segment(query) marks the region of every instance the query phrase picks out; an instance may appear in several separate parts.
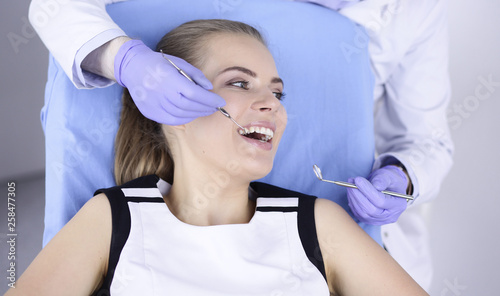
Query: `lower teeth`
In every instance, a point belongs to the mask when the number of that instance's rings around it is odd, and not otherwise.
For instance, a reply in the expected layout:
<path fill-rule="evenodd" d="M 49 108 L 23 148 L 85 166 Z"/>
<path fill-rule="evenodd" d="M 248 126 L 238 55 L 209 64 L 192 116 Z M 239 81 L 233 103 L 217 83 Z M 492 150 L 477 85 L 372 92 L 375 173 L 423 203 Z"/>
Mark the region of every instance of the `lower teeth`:
<path fill-rule="evenodd" d="M 248 138 L 258 140 L 262 142 L 267 142 L 272 138 L 266 135 L 260 139 L 247 136 L 252 133 L 249 133 L 240 129 L 239 131 L 240 135 L 242 135 L 248 137 Z"/>

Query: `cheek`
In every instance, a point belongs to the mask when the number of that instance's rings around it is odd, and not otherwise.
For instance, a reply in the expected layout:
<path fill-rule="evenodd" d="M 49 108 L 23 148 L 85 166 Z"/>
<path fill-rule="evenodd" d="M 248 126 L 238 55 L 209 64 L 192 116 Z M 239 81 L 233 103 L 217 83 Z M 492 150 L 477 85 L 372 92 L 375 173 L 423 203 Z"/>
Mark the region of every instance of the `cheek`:
<path fill-rule="evenodd" d="M 285 108 L 282 105 L 278 113 L 277 114 L 277 126 L 283 131 L 285 130 L 287 123 L 287 113 Z"/>
<path fill-rule="evenodd" d="M 236 126 L 230 119 L 225 117 L 221 112 L 217 111 L 212 114 L 208 116 L 198 118 L 197 127 L 197 136 L 202 139 L 199 140 L 212 146 L 217 146 L 221 143 L 225 143 L 230 140 L 230 137 L 236 135 Z M 227 111 L 231 114 L 229 110 Z"/>
<path fill-rule="evenodd" d="M 214 88 L 211 90 L 210 91 L 218 95 L 226 101 L 227 104 L 229 102 L 228 97 L 230 100 L 230 94 L 232 94 L 228 91 L 227 86 L 223 85 L 214 85 Z"/>
<path fill-rule="evenodd" d="M 226 105 L 224 109 L 229 112 L 231 116 L 235 116 L 242 113 L 249 107 L 248 104 L 249 100 L 248 99 L 244 94 L 232 93 L 227 93 L 223 95 L 224 100 L 226 101 Z"/>
<path fill-rule="evenodd" d="M 277 149 L 285 130 L 287 123 L 287 114 L 283 107 L 282 110 L 278 111 L 276 114 L 276 126 L 277 128 L 275 136 L 273 140 L 274 145 L 275 143 L 275 148 L 273 149 Z"/>
<path fill-rule="evenodd" d="M 212 139 L 216 134 L 214 133 L 218 132 L 217 124 L 218 122 L 217 118 L 219 114 L 216 114 L 219 112 L 216 112 L 210 115 L 202 117 L 198 117 L 186 125 L 186 133 L 194 140 L 199 142 L 203 142 L 208 138 Z"/>
<path fill-rule="evenodd" d="M 221 97 L 226 101 L 226 106 L 223 108 L 227 111 L 233 110 L 234 113 L 240 112 L 247 108 L 249 103 L 256 94 L 250 90 L 244 90 L 229 86 L 224 86 L 226 87 L 221 87 L 213 90 L 213 92 L 217 94 Z"/>

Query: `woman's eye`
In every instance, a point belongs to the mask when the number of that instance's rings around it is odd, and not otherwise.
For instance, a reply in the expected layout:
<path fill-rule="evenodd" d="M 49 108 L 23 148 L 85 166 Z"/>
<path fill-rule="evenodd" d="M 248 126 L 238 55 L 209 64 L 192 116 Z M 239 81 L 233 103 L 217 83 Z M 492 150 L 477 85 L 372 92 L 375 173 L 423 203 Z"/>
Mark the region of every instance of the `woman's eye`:
<path fill-rule="evenodd" d="M 237 82 L 232 82 L 229 84 L 243 89 L 248 90 L 248 86 L 249 82 L 247 81 L 235 81 Z"/>
<path fill-rule="evenodd" d="M 273 93 L 278 100 L 283 100 L 285 98 L 286 94 L 282 92 L 273 92 Z"/>

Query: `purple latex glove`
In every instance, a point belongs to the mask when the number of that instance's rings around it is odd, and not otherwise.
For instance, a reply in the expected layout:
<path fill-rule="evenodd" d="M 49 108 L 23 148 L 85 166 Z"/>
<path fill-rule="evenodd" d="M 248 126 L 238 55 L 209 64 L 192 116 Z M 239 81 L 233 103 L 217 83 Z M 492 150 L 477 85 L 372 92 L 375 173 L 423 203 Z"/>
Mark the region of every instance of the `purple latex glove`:
<path fill-rule="evenodd" d="M 208 90 L 212 89 L 212 84 L 201 71 L 182 59 L 169 55 L 165 55 L 192 78 L 198 85 L 192 82 L 182 75 L 159 53 L 152 50 L 139 40 L 129 40 L 121 46 L 114 60 L 114 74 L 118 83 L 128 89 L 137 107 L 144 116 L 159 123 L 170 125 L 178 125 L 187 123 L 199 117 L 209 115 L 217 111 L 216 107 L 221 107 L 225 105 L 224 99 Z"/>
<path fill-rule="evenodd" d="M 406 194 L 406 190 L 408 185 L 408 179 L 404 172 L 396 166 L 389 165 L 381 168 L 374 171 L 368 176 L 368 180 L 362 177 L 350 178 L 347 182 L 354 183 L 359 189 L 347 188 L 348 203 L 355 217 L 360 221 L 368 224 L 377 225 L 382 225 L 396 222 L 399 217 L 407 207 L 407 202 L 405 199 L 392 196 L 381 193 L 380 191 L 385 190 Z"/>

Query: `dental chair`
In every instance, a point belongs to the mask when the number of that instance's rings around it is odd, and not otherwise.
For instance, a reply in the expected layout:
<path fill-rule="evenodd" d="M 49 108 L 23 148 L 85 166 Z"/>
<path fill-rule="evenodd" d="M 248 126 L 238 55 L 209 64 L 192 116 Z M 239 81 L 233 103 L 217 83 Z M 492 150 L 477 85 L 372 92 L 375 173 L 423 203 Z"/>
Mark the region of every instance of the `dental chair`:
<path fill-rule="evenodd" d="M 173 1 L 155 0 L 132 0 L 108 5 L 107 10 L 111 17 L 130 37 L 140 39 L 153 49 L 163 35 L 180 24 L 195 19 L 221 18 L 241 21 L 254 26 L 263 34 L 274 57 L 280 77 L 284 80 L 286 97 L 283 102 L 288 114 L 288 125 L 276 157 L 273 171 L 261 181 L 335 201 L 351 214 L 347 204 L 346 189 L 317 180 L 312 169 L 313 164 L 320 166 L 326 179 L 343 180 L 356 176 L 366 176 L 370 173 L 374 158 L 373 114 L 373 80 L 367 47 L 360 46 L 355 39 L 360 29 L 356 24 L 332 10 L 316 5 L 285 0 L 193 0 Z M 105 88 L 86 90 L 76 89 L 55 60 L 50 56 L 44 106 L 40 115 L 46 138 L 46 199 L 44 245 L 59 231 L 92 196 L 96 189 L 113 186 L 114 139 L 118 128 L 121 103 L 122 87 L 117 84 Z M 380 243 L 380 230 L 378 226 L 360 225 Z"/>

